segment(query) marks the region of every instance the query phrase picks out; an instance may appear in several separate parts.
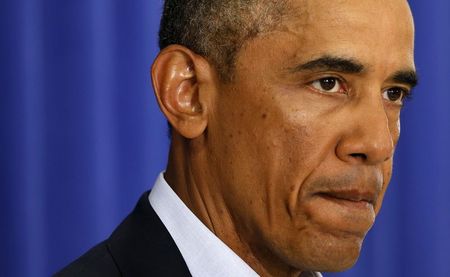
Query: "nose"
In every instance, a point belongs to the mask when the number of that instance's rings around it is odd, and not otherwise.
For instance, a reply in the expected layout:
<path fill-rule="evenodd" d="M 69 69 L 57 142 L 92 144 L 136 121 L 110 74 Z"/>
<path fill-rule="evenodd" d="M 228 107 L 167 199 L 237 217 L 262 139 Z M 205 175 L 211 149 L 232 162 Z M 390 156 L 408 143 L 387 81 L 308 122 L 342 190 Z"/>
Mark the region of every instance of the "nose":
<path fill-rule="evenodd" d="M 346 162 L 353 163 L 361 163 L 375 165 L 383 162 L 389 159 L 393 156 L 394 148 L 394 142 L 395 136 L 398 136 L 398 131 L 389 129 L 389 119 L 386 113 L 382 100 L 371 99 L 364 104 L 360 103 L 356 109 L 350 115 L 351 120 L 347 120 L 347 127 L 336 148 L 336 154 L 338 158 Z"/>

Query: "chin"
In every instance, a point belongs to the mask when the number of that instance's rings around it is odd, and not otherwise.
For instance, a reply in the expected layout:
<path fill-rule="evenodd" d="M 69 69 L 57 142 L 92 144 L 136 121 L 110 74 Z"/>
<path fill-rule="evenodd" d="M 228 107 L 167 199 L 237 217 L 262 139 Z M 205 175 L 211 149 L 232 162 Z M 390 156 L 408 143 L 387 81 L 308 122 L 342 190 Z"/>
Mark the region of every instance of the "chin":
<path fill-rule="evenodd" d="M 346 270 L 353 266 L 359 258 L 363 238 L 355 236 L 335 236 L 327 234 L 329 235 L 316 236 L 307 241 L 302 242 L 297 249 L 290 249 L 294 251 L 285 256 L 290 264 L 294 267 L 301 270 L 307 270 L 325 272 L 338 272 Z"/>
<path fill-rule="evenodd" d="M 326 272 L 338 272 L 346 270 L 350 268 L 355 264 L 359 257 L 360 252 L 359 248 L 358 250 L 352 249 L 348 249 L 350 250 L 335 251 L 326 255 L 326 258 L 320 261 L 316 265 L 317 271 Z"/>
<path fill-rule="evenodd" d="M 316 271 L 336 272 L 343 271 L 348 269 L 354 265 L 358 259 L 361 251 L 362 239 L 358 237 L 353 237 L 341 238 L 332 237 L 334 238 L 319 241 L 316 250 L 314 254 L 315 259 L 314 260 L 314 267 Z"/>

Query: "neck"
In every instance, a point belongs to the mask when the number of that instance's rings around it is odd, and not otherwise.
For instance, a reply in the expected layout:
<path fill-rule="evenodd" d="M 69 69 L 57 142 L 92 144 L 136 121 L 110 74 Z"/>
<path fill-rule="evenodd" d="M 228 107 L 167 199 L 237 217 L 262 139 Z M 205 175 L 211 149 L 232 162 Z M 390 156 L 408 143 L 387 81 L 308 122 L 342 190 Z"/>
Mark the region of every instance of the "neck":
<path fill-rule="evenodd" d="M 230 210 L 220 192 L 220 180 L 211 169 L 207 151 L 203 137 L 198 138 L 188 141 L 174 134 L 171 145 L 168 163 L 165 175 L 166 181 L 185 204 L 202 222 L 207 227 L 261 276 L 299 276 L 301 272 L 281 263 L 274 263 L 274 256 L 268 257 L 268 251 L 257 251 L 258 247 L 252 247 L 252 243 L 246 240 L 238 231 L 238 225 L 235 221 Z"/>

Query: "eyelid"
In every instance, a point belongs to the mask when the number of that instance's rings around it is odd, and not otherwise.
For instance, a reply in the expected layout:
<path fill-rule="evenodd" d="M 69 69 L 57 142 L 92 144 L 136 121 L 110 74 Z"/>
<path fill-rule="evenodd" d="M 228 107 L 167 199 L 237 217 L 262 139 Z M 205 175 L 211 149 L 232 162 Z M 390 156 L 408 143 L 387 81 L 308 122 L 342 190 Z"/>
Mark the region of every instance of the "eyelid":
<path fill-rule="evenodd" d="M 407 88 L 403 86 L 397 86 L 393 85 L 395 86 L 390 86 L 383 89 L 382 92 L 382 96 L 385 100 L 394 105 L 402 106 L 406 103 L 404 102 L 408 100 L 411 98 L 411 93 L 412 89 L 411 88 Z M 402 96 L 398 100 L 394 101 L 387 99 L 389 98 L 384 96 L 387 91 L 391 89 L 398 89 L 402 90 Z"/>
<path fill-rule="evenodd" d="M 306 79 L 311 80 L 308 82 L 312 83 L 311 82 L 326 78 L 334 78 L 338 79 L 343 82 L 346 82 L 345 78 L 338 73 L 329 71 L 322 71 L 318 72 L 315 72 L 309 75 Z"/>
<path fill-rule="evenodd" d="M 412 96 L 412 94 L 413 88 L 405 87 L 401 87 L 404 91 L 405 92 L 404 95 L 404 99 L 406 100 L 411 98 Z"/>
<path fill-rule="evenodd" d="M 342 77 L 336 74 L 330 73 L 323 73 L 318 76 L 316 74 L 315 76 L 310 78 L 311 81 L 308 81 L 305 86 L 312 90 L 322 94 L 326 94 L 330 95 L 335 94 L 348 94 L 349 89 L 348 88 L 347 81 Z M 311 86 L 313 83 L 319 81 L 323 79 L 328 79 L 326 78 L 331 78 L 336 79 L 344 92 L 327 93 L 324 91 L 322 91 Z"/>

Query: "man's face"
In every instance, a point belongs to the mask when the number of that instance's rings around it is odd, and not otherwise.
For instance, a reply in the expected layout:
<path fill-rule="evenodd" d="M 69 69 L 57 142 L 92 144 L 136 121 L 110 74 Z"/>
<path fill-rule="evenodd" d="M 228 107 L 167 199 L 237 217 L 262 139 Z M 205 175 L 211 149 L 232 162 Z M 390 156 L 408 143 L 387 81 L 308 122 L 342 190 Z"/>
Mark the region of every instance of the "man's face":
<path fill-rule="evenodd" d="M 391 176 L 393 151 L 399 137 L 400 125 L 401 95 L 409 90 L 414 68 L 413 53 L 413 23 L 406 0 L 387 0 L 301 1 L 293 1 L 291 11 L 277 29 L 246 42 L 238 54 L 234 78 L 231 83 L 217 85 L 219 90 L 208 125 L 209 162 L 219 184 L 219 190 L 233 216 L 242 239 L 261 255 L 259 259 L 274 263 L 287 263 L 298 269 L 341 270 L 350 267 L 357 259 L 363 238 L 373 223 Z"/>

